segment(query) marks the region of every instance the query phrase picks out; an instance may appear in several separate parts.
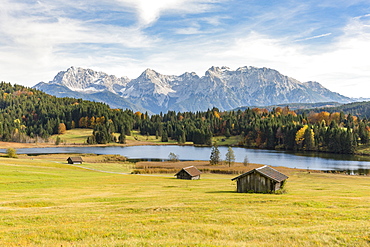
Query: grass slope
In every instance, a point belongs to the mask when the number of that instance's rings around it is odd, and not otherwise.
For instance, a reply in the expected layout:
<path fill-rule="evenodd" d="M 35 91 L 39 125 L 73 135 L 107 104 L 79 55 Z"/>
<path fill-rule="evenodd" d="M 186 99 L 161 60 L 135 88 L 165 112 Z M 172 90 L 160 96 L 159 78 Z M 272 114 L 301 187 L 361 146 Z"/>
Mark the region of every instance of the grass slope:
<path fill-rule="evenodd" d="M 53 141 L 54 143 L 57 137 L 58 136 L 59 136 L 63 142 L 70 144 L 74 144 L 73 143 L 77 144 L 81 144 L 86 143 L 87 139 L 90 135 L 92 135 L 93 130 L 92 129 L 88 129 L 78 128 L 76 129 L 67 130 L 66 133 L 58 135 L 57 135 L 53 135 L 51 138 L 52 143 Z"/>
<path fill-rule="evenodd" d="M 86 144 L 86 141 L 89 136 L 92 135 L 93 130 L 91 129 L 76 128 L 76 129 L 67 130 L 65 134 L 53 135 L 50 139 L 50 143 L 54 143 L 58 135 L 63 142 L 59 145 L 63 145 L 63 143 L 69 144 Z M 153 144 L 159 144 L 163 145 L 168 144 L 176 144 L 179 143 L 175 140 L 171 140 L 171 139 L 167 142 L 162 142 L 161 137 L 141 135 L 137 130 L 132 131 L 130 136 L 126 136 L 126 142 L 128 145 Z M 234 136 L 229 138 L 223 137 L 216 137 L 212 140 L 215 141 L 220 145 L 236 145 L 240 140 L 240 136 Z M 117 132 L 115 135 L 118 139 L 119 135 Z M 185 144 L 193 144 L 192 142 L 188 142 Z M 114 143 L 110 143 L 111 146 Z"/>
<path fill-rule="evenodd" d="M 1 212 L 0 231 L 0 246 L 290 246 L 370 246 L 370 177 L 364 177 L 333 174 L 313 173 L 309 174 L 301 172 L 291 173 L 286 188 L 289 193 L 280 195 L 262 194 L 247 194 L 235 193 L 235 183 L 230 180 L 233 176 L 204 174 L 201 180 L 195 181 L 178 180 L 168 176 L 125 175 L 96 172 L 67 165 L 64 161 L 56 160 L 20 158 L 16 159 L 0 158 L 0 208 Z M 105 163 L 103 168 L 117 170 L 116 163 Z M 94 166 L 88 163 L 83 166 Z"/>

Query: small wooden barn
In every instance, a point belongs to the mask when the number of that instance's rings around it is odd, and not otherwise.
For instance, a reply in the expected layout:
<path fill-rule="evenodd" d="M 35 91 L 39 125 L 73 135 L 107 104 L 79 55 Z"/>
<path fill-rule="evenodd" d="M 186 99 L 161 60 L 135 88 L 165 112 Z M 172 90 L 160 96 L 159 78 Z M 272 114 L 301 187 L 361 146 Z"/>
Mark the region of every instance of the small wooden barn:
<path fill-rule="evenodd" d="M 267 166 L 262 166 L 264 167 L 257 168 L 240 175 L 232 179 L 237 181 L 237 192 L 243 193 L 248 192 L 267 193 L 274 192 L 282 188 L 283 182 L 289 177 L 285 175 L 272 168 Z"/>
<path fill-rule="evenodd" d="M 201 173 L 197 168 L 193 166 L 189 166 L 189 167 L 182 168 L 175 176 L 179 179 L 195 180 L 200 179 L 200 175 Z"/>
<path fill-rule="evenodd" d="M 69 157 L 67 160 L 68 163 L 71 164 L 82 164 L 83 161 L 81 157 Z"/>

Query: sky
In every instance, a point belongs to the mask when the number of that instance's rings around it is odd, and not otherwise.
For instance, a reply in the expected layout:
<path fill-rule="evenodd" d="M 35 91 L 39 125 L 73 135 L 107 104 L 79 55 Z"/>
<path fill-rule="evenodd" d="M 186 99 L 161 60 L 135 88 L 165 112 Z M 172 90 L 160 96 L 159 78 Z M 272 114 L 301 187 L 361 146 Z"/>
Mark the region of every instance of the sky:
<path fill-rule="evenodd" d="M 234 70 L 244 66 L 264 67 L 277 70 L 284 75 L 294 78 L 302 82 L 317 81 L 329 89 L 349 97 L 361 97 L 370 98 L 370 0 L 308 0 L 304 1 L 284 0 L 141 0 L 11 0 L 0 0 L 0 80 L 28 86 L 32 86 L 41 81 L 50 82 L 58 72 L 66 70 L 72 66 L 92 69 L 121 77 L 137 78 L 147 67 L 166 75 L 180 75 L 186 72 L 195 72 L 202 77 L 206 70 L 213 66 L 226 66 Z"/>

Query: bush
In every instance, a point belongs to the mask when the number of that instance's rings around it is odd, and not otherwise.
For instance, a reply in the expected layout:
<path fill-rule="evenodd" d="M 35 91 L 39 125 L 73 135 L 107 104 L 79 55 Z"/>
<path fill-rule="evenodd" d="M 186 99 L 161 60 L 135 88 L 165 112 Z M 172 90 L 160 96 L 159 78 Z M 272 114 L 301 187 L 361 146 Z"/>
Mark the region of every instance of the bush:
<path fill-rule="evenodd" d="M 55 145 L 59 145 L 61 143 L 61 139 L 58 135 L 55 142 Z"/>
<path fill-rule="evenodd" d="M 16 150 L 13 148 L 8 148 L 6 151 L 7 154 L 9 158 L 17 158 Z"/>

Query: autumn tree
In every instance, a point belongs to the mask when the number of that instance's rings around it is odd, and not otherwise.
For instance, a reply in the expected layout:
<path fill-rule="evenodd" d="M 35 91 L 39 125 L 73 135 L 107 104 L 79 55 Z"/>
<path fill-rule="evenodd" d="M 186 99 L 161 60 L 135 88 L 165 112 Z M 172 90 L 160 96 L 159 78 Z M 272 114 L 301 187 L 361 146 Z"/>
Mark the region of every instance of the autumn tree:
<path fill-rule="evenodd" d="M 302 148 L 304 139 L 305 132 L 308 128 L 308 125 L 304 125 L 301 129 L 298 130 L 295 137 L 295 141 L 298 147 L 301 148 Z"/>
<path fill-rule="evenodd" d="M 303 146 L 304 150 L 310 151 L 315 150 L 315 140 L 314 131 L 310 128 L 306 128 L 304 133 L 303 140 Z"/>
<path fill-rule="evenodd" d="M 230 166 L 229 167 L 234 164 L 235 160 L 235 155 L 233 150 L 229 145 L 228 150 L 226 154 L 226 160 L 225 158 L 226 163 Z"/>
<path fill-rule="evenodd" d="M 16 149 L 12 148 L 7 148 L 6 152 L 8 157 L 11 158 L 17 158 L 17 156 Z"/>
<path fill-rule="evenodd" d="M 60 123 L 58 127 L 58 134 L 64 134 L 66 131 L 66 125 L 64 123 Z"/>

